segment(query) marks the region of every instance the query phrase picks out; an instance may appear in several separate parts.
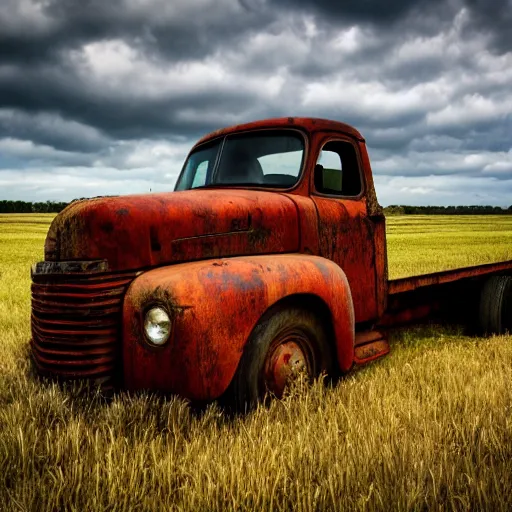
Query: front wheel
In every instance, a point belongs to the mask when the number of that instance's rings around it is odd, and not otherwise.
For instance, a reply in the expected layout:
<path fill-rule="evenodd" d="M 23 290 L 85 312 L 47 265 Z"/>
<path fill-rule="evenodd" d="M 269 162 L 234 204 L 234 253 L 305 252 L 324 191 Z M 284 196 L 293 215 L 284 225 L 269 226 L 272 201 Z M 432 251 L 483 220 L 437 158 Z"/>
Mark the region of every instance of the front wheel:
<path fill-rule="evenodd" d="M 232 403 L 238 411 L 247 411 L 253 408 L 269 393 L 278 397 L 282 396 L 287 385 L 300 374 L 305 374 L 308 379 L 314 379 L 324 372 L 328 374 L 332 373 L 334 359 L 328 337 L 328 331 L 322 320 L 314 312 L 298 307 L 287 307 L 264 315 L 249 337 L 231 387 Z"/>

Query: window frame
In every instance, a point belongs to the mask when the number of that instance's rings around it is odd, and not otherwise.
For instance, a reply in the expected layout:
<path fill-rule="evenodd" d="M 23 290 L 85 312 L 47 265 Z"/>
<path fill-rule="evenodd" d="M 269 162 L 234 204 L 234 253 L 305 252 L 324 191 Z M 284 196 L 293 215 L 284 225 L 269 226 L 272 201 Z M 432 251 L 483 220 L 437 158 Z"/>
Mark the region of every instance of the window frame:
<path fill-rule="evenodd" d="M 359 200 L 366 195 L 366 184 L 365 177 L 363 172 L 362 163 L 358 146 L 351 140 L 338 136 L 332 136 L 323 141 L 319 149 L 314 163 L 312 167 L 310 186 L 311 195 L 328 198 L 355 200 Z M 355 152 L 361 186 L 361 190 L 359 194 L 354 196 L 350 195 L 327 193 L 316 190 L 314 176 L 315 172 L 315 168 L 318 162 L 321 153 L 326 145 L 332 142 L 339 142 L 349 144 L 351 145 Z"/>

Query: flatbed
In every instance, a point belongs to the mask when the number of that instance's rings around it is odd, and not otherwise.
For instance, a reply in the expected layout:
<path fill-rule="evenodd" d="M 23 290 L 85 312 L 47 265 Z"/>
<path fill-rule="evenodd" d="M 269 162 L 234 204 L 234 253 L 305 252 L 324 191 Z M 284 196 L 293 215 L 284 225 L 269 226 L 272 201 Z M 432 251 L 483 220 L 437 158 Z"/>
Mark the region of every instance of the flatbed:
<path fill-rule="evenodd" d="M 509 274 L 512 270 L 512 260 L 501 262 L 484 264 L 473 266 L 409 277 L 390 280 L 388 282 L 388 289 L 389 295 L 394 295 L 415 290 L 426 287 L 452 283 L 465 279 L 477 278 L 505 272 Z"/>

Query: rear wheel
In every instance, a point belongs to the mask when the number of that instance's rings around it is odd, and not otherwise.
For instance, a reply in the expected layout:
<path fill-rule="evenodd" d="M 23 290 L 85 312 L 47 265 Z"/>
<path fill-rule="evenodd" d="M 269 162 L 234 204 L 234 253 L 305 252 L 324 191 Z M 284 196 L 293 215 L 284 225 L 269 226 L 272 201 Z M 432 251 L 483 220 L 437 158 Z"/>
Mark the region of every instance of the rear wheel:
<path fill-rule="evenodd" d="M 253 331 L 247 343 L 231 387 L 233 404 L 238 411 L 248 411 L 261 402 L 267 393 L 281 397 L 289 383 L 298 376 L 302 374 L 311 379 L 318 377 L 322 372 L 332 373 L 333 357 L 326 329 L 321 319 L 311 311 L 296 307 L 288 307 L 269 313 L 263 317 Z"/>
<path fill-rule="evenodd" d="M 482 289 L 480 303 L 479 317 L 481 330 L 485 334 L 501 334 L 507 332 L 512 332 L 512 276 L 491 276 L 485 283 Z"/>

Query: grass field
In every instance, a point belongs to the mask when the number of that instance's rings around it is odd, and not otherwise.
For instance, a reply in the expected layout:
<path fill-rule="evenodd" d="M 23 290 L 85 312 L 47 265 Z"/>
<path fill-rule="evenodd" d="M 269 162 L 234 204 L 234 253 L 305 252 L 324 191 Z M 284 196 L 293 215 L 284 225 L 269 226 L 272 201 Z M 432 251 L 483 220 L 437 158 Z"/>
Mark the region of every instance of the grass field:
<path fill-rule="evenodd" d="M 512 260 L 512 216 L 418 216 L 395 216 L 387 218 L 387 232 L 389 267 L 390 278 L 396 278 L 491 262 Z"/>
<path fill-rule="evenodd" d="M 215 404 L 199 415 L 180 399 L 121 393 L 107 404 L 98 396 L 83 397 L 77 388 L 65 389 L 35 381 L 28 361 L 30 298 L 29 264 L 41 259 L 44 239 L 52 215 L 0 216 L 0 510 L 271 510 L 511 510 L 512 502 L 512 337 L 474 338 L 463 336 L 457 327 L 429 326 L 398 331 L 391 338 L 392 355 L 345 378 L 332 388 L 317 384 L 308 390 L 292 389 L 289 396 L 244 418 L 228 419 Z M 394 217 L 388 222 L 391 277 L 512 258 L 512 217 Z"/>

